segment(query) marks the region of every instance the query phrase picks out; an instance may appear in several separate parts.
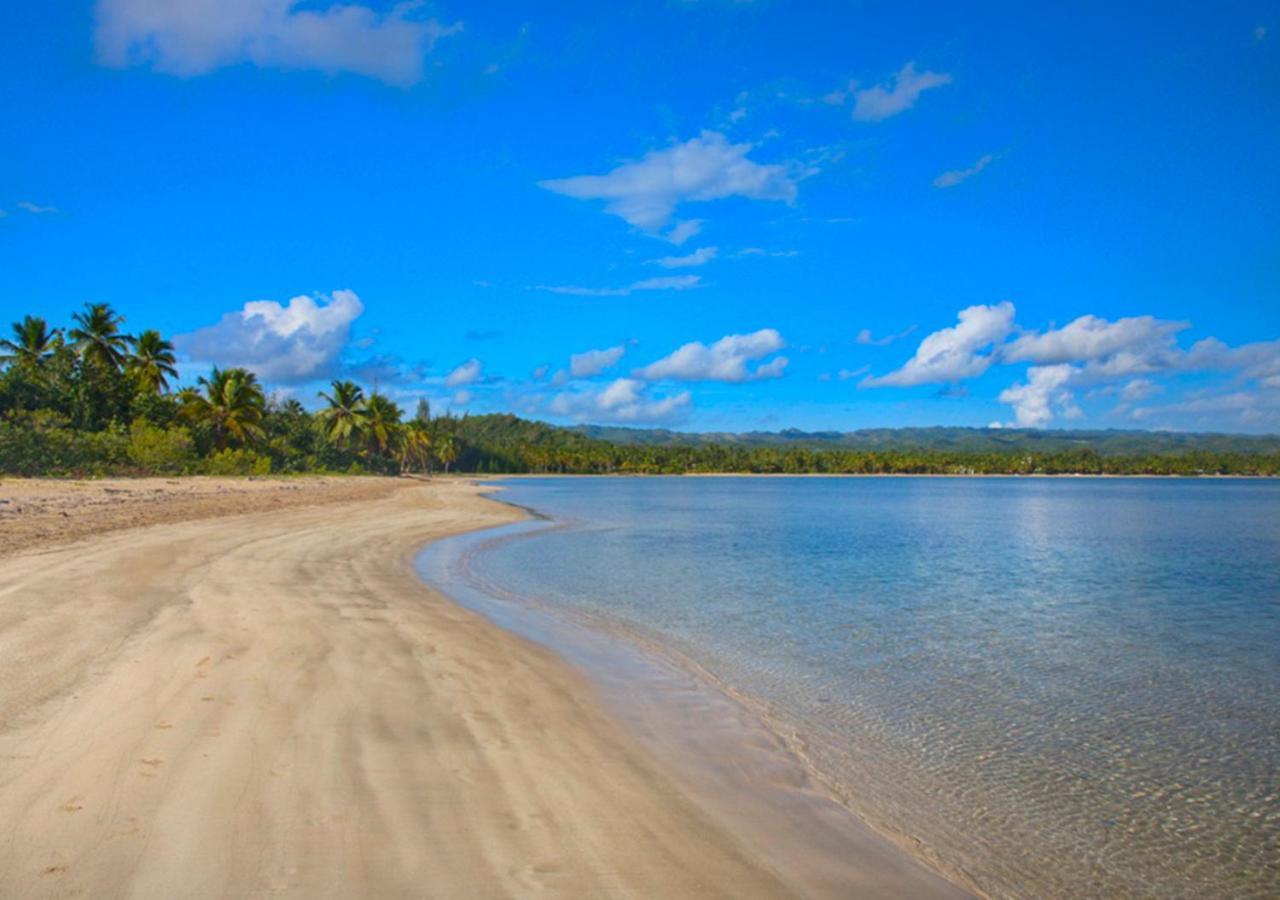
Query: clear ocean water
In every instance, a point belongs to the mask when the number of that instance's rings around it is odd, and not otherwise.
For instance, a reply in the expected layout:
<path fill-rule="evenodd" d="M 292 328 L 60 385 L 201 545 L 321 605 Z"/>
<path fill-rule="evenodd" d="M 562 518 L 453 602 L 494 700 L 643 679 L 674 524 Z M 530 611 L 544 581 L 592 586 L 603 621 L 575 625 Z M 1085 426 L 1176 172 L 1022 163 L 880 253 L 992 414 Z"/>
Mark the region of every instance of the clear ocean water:
<path fill-rule="evenodd" d="M 798 739 L 808 762 L 833 792 L 866 820 L 999 897 L 1280 897 L 1280 482 L 1243 480 L 919 478 L 566 478 L 508 481 L 499 498 L 537 510 L 551 521 L 474 544 L 467 576 L 512 603 L 533 602 L 668 647 L 756 705 L 777 727 Z"/>

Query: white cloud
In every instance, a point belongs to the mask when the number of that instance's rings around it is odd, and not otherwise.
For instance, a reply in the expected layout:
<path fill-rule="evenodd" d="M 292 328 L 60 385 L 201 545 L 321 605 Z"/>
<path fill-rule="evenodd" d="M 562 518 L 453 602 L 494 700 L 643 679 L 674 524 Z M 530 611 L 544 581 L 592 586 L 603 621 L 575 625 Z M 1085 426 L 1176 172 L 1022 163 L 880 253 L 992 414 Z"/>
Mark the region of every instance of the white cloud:
<path fill-rule="evenodd" d="M 1085 375 L 1096 379 L 1113 378 L 1159 371 L 1176 365 L 1181 354 L 1176 345 L 1176 335 L 1190 325 L 1186 322 L 1162 320 L 1149 316 L 1124 318 L 1113 321 L 1085 314 L 1060 329 L 1023 335 L 1008 344 L 1001 353 L 1006 362 L 1026 362 L 1047 365 L 1070 362 L 1088 362 Z"/>
<path fill-rule="evenodd" d="M 1135 420 L 1146 421 L 1173 416 L 1190 416 L 1197 427 L 1243 427 L 1251 430 L 1272 432 L 1280 430 L 1280 390 L 1262 388 L 1251 390 L 1235 390 L 1197 395 L 1181 401 L 1160 406 L 1134 409 L 1132 415 Z"/>
<path fill-rule="evenodd" d="M 472 358 L 454 368 L 444 379 L 444 385 L 449 388 L 460 387 L 472 384 L 479 380 L 483 371 L 483 364 L 478 358 Z"/>
<path fill-rule="evenodd" d="M 45 214 L 53 214 L 59 211 L 56 207 L 50 206 L 43 206 L 30 201 L 22 200 L 24 201 L 18 201 L 16 205 L 21 209 L 29 213 L 38 215 Z"/>
<path fill-rule="evenodd" d="M 1244 378 L 1257 380 L 1267 387 L 1280 388 L 1280 340 L 1255 342 L 1232 348 L 1215 338 L 1208 338 L 1197 342 L 1188 350 L 1182 363 L 1184 368 L 1196 370 L 1236 370 Z"/>
<path fill-rule="evenodd" d="M 1015 309 L 1012 303 L 1003 302 L 993 306 L 975 305 L 960 311 L 958 325 L 929 334 L 922 341 L 913 357 L 901 368 L 884 376 L 867 378 L 861 384 L 868 387 L 893 386 L 901 387 L 961 380 L 983 374 L 995 360 L 995 353 L 980 352 L 1002 340 L 1013 330 Z"/>
<path fill-rule="evenodd" d="M 1027 381 L 1023 384 L 1016 384 L 1002 391 L 998 398 L 999 402 L 1010 404 L 1013 408 L 1017 427 L 1040 428 L 1048 424 L 1053 418 L 1055 408 L 1069 417 L 1079 416 L 1079 411 L 1065 386 L 1080 371 L 1067 363 L 1048 366 L 1033 366 L 1027 369 Z"/>
<path fill-rule="evenodd" d="M 926 71 L 917 73 L 914 62 L 908 62 L 900 71 L 881 84 L 852 91 L 854 99 L 853 118 L 860 121 L 880 121 L 910 109 L 917 101 L 922 92 L 951 83 L 952 78 L 949 74 Z"/>
<path fill-rule="evenodd" d="M 464 390 L 460 390 L 455 392 L 451 398 L 451 406 L 460 407 L 470 404 L 474 397 L 471 391 Z"/>
<path fill-rule="evenodd" d="M 156 71 L 185 77 L 203 74 L 224 66 L 248 62 L 263 68 L 316 69 L 329 73 L 350 72 L 405 86 L 422 80 L 425 58 L 439 39 L 461 30 L 461 24 L 446 26 L 421 14 L 423 3 L 402 1 L 383 13 L 364 5 L 336 3 L 323 6 L 291 0 L 98 0 L 94 39 L 99 61 L 115 68 L 149 63 Z"/>
<path fill-rule="evenodd" d="M 933 180 L 933 187 L 943 189 L 957 186 L 980 172 L 990 164 L 995 157 L 991 154 L 986 154 L 978 159 L 975 163 L 967 168 L 956 170 L 950 170 L 942 173 Z"/>
<path fill-rule="evenodd" d="M 747 257 L 751 256 L 781 258 L 785 258 L 794 257 L 799 255 L 799 251 L 795 250 L 775 250 L 771 251 L 758 247 L 745 247 L 736 254 L 741 257 Z"/>
<path fill-rule="evenodd" d="M 691 407 L 691 394 L 687 391 L 660 398 L 652 396 L 645 382 L 630 378 L 619 378 L 603 388 L 557 394 L 551 400 L 547 408 L 551 414 L 581 421 L 635 423 L 656 423 L 673 421 L 683 417 Z"/>
<path fill-rule="evenodd" d="M 856 343 L 861 345 L 880 346 L 886 346 L 898 340 L 906 337 L 915 331 L 917 326 L 913 324 L 901 332 L 884 336 L 880 338 L 875 338 L 870 330 L 865 328 L 860 330 L 855 339 Z"/>
<path fill-rule="evenodd" d="M 589 350 L 579 354 L 575 354 L 570 357 L 570 373 L 575 377 L 592 377 L 617 364 L 625 353 L 625 345 L 619 345 L 610 348 Z"/>
<path fill-rule="evenodd" d="M 672 244 L 679 246 L 702 231 L 703 220 L 699 219 L 678 221 L 663 237 Z"/>
<path fill-rule="evenodd" d="M 1119 396 L 1124 403 L 1129 404 L 1141 401 L 1163 391 L 1163 387 L 1148 379 L 1138 378 L 1130 381 L 1120 389 Z"/>
<path fill-rule="evenodd" d="M 604 175 L 585 175 L 539 182 L 540 187 L 578 199 L 606 200 L 605 211 L 647 231 L 657 231 L 666 225 L 679 205 L 688 202 L 705 202 L 737 196 L 760 200 L 793 201 L 798 190 L 786 166 L 759 164 L 747 158 L 754 145 L 748 143 L 732 144 L 720 133 L 705 130 L 700 136 L 662 150 L 651 151 L 638 161 L 623 164 Z"/>
<path fill-rule="evenodd" d="M 637 377 L 648 380 L 662 380 L 740 382 L 780 377 L 788 363 L 787 358 L 780 356 L 749 370 L 748 363 L 764 358 L 782 349 L 786 345 L 779 332 L 773 329 L 764 329 L 747 335 L 729 335 L 708 346 L 698 342 L 687 343 L 668 356 L 634 372 Z"/>
<path fill-rule="evenodd" d="M 701 276 L 695 275 L 682 275 L 678 276 L 662 276 L 650 278 L 635 282 L 630 286 L 629 291 L 635 291 L 674 290 L 678 291 L 687 290 L 698 286 L 701 281 Z"/>
<path fill-rule="evenodd" d="M 653 263 L 664 268 L 697 267 L 706 264 L 715 258 L 718 252 L 718 247 L 711 246 L 697 249 L 691 253 L 683 256 L 668 256 L 653 261 Z"/>
<path fill-rule="evenodd" d="M 627 296 L 635 292 L 672 290 L 679 291 L 691 289 L 699 286 L 702 277 L 696 275 L 681 275 L 679 276 L 661 276 L 637 281 L 627 286 L 618 288 L 596 288 L 570 285 L 550 286 L 540 286 L 539 289 L 553 293 L 578 296 L 609 297 Z"/>
<path fill-rule="evenodd" d="M 301 295 L 293 298 L 285 305 L 269 300 L 247 302 L 242 310 L 224 315 L 217 324 L 177 337 L 174 342 L 193 360 L 223 366 L 241 366 L 251 369 L 265 381 L 288 383 L 323 378 L 335 373 L 340 355 L 349 341 L 351 324 L 363 311 L 364 307 L 356 293 L 349 290 L 336 290 L 330 297 Z"/>

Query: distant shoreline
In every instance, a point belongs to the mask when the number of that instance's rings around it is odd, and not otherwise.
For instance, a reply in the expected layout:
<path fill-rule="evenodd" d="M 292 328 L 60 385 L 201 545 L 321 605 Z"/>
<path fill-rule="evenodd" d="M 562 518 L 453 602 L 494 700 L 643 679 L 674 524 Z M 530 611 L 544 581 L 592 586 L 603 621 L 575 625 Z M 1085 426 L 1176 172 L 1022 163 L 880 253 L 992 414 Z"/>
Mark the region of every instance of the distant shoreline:
<path fill-rule="evenodd" d="M 1065 473 L 1029 473 L 1025 474 L 993 473 L 826 473 L 815 472 L 795 473 L 706 472 L 663 473 L 633 472 L 593 473 L 564 473 L 544 472 L 507 474 L 497 473 L 455 473 L 483 481 L 491 479 L 632 477 L 637 478 L 768 478 L 930 478 L 951 479 L 970 478 L 993 479 L 997 478 L 1012 479 L 1104 479 L 1113 480 L 1136 479 L 1177 480 L 1275 480 L 1280 475 L 1258 474 L 1225 474 L 1211 473 L 1192 475 L 1157 474 Z"/>

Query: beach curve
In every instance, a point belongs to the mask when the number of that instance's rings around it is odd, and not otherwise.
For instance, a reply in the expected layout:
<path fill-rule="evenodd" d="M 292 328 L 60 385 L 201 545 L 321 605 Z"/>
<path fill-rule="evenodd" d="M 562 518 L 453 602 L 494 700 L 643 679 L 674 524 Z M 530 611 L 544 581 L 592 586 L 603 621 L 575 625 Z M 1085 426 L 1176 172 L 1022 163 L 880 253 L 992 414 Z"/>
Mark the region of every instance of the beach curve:
<path fill-rule="evenodd" d="M 586 679 L 545 649 L 504 631 L 425 586 L 411 570 L 414 551 L 438 537 L 514 521 L 520 512 L 480 497 L 482 489 L 460 480 L 385 483 L 369 479 L 368 495 L 225 516 L 163 523 L 20 551 L 0 559 L 0 817 L 8 826 L 0 847 L 0 894 L 7 896 L 559 896 L 772 897 L 799 894 L 798 886 L 751 854 L 730 828 L 688 796 L 602 709 Z"/>

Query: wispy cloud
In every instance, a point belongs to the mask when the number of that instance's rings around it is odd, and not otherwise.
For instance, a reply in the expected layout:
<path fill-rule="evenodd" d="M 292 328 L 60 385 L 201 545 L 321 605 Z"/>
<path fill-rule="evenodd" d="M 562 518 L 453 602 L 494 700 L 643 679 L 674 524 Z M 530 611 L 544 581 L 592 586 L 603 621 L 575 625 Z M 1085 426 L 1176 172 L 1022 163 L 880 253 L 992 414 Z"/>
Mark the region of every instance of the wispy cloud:
<path fill-rule="evenodd" d="M 709 345 L 698 342 L 687 343 L 668 356 L 634 372 L 639 379 L 654 380 L 741 382 L 781 377 L 788 363 L 787 357 L 780 356 L 750 369 L 749 364 L 778 352 L 785 347 L 785 341 L 776 329 L 763 329 L 753 333 L 742 335 L 729 335 Z"/>
<path fill-rule="evenodd" d="M 58 208 L 51 206 L 43 206 L 27 200 L 17 201 L 17 206 L 21 209 L 29 213 L 38 215 L 49 214 L 53 214 L 59 212 Z"/>
<path fill-rule="evenodd" d="M 459 365 L 449 372 L 443 382 L 446 387 L 457 388 L 473 384 L 480 380 L 483 374 L 483 364 L 478 358 L 472 358 Z"/>
<path fill-rule="evenodd" d="M 653 232 L 666 226 L 677 208 L 684 203 L 713 201 L 737 196 L 750 199 L 790 202 L 796 198 L 796 183 L 787 167 L 779 164 L 760 164 L 747 157 L 755 146 L 749 143 L 732 144 L 719 132 L 705 131 L 697 137 L 661 150 L 651 151 L 638 161 L 623 164 L 603 175 L 586 175 L 540 181 L 539 187 L 579 199 L 604 200 L 606 213 L 621 217 L 631 225 Z M 674 241 L 674 231 L 667 237 Z"/>
<path fill-rule="evenodd" d="M 639 280 L 624 287 L 612 288 L 598 288 L 570 285 L 548 286 L 539 286 L 538 289 L 558 294 L 578 296 L 607 297 L 628 296 L 635 292 L 672 290 L 681 291 L 698 287 L 701 281 L 701 275 L 681 275 L 679 276 L 663 276 Z"/>
<path fill-rule="evenodd" d="M 947 171 L 936 177 L 932 183 L 935 188 L 943 189 L 957 186 L 985 169 L 994 159 L 994 154 L 986 154 L 981 157 L 972 165 L 967 168 Z"/>
<path fill-rule="evenodd" d="M 857 82 L 851 82 L 847 89 L 833 91 L 822 98 L 823 102 L 832 105 L 843 105 L 851 96 L 853 101 L 852 115 L 855 120 L 867 122 L 877 122 L 899 114 L 913 107 L 923 92 L 952 83 L 951 74 L 928 71 L 918 72 L 913 60 L 881 83 L 867 87 L 860 87 Z"/>
<path fill-rule="evenodd" d="M 678 222 L 665 233 L 662 237 L 676 246 L 680 246 L 693 237 L 701 233 L 704 222 L 700 219 L 692 219 Z"/>
<path fill-rule="evenodd" d="M 293 0 L 99 0 L 96 10 L 95 44 L 99 61 L 114 68 L 148 64 L 158 72 L 187 77 L 246 62 L 263 68 L 314 69 L 330 73 L 351 72 L 399 85 L 412 85 L 424 77 L 424 58 L 441 38 L 460 32 L 462 23 L 446 25 L 423 14 L 424 3 L 400 2 L 384 13 L 365 5 L 336 3 L 324 5 Z"/>
<path fill-rule="evenodd" d="M 619 345 L 608 348 L 588 350 L 570 357 L 570 374 L 577 378 L 588 378 L 599 374 L 617 364 L 626 352 L 625 345 Z"/>
<path fill-rule="evenodd" d="M 834 376 L 830 373 L 823 373 L 817 377 L 821 381 L 830 381 L 834 378 L 843 381 L 851 380 L 865 375 L 870 369 L 870 365 L 865 365 L 856 369 L 841 369 L 836 372 Z"/>
<path fill-rule="evenodd" d="M 714 246 L 700 248 L 685 256 L 670 256 L 652 260 L 653 264 L 666 268 L 696 267 L 704 265 L 714 259 L 718 252 L 718 248 Z"/>
<path fill-rule="evenodd" d="M 768 250 L 758 247 L 747 247 L 740 250 L 736 255 L 742 257 L 756 256 L 761 257 L 784 258 L 794 257 L 799 255 L 799 251 L 795 250 Z"/>
<path fill-rule="evenodd" d="M 913 324 L 901 332 L 884 336 L 880 338 L 875 338 L 870 330 L 865 328 L 860 330 L 855 339 L 856 343 L 860 345 L 875 346 L 886 346 L 910 335 L 916 330 L 917 326 Z"/>

